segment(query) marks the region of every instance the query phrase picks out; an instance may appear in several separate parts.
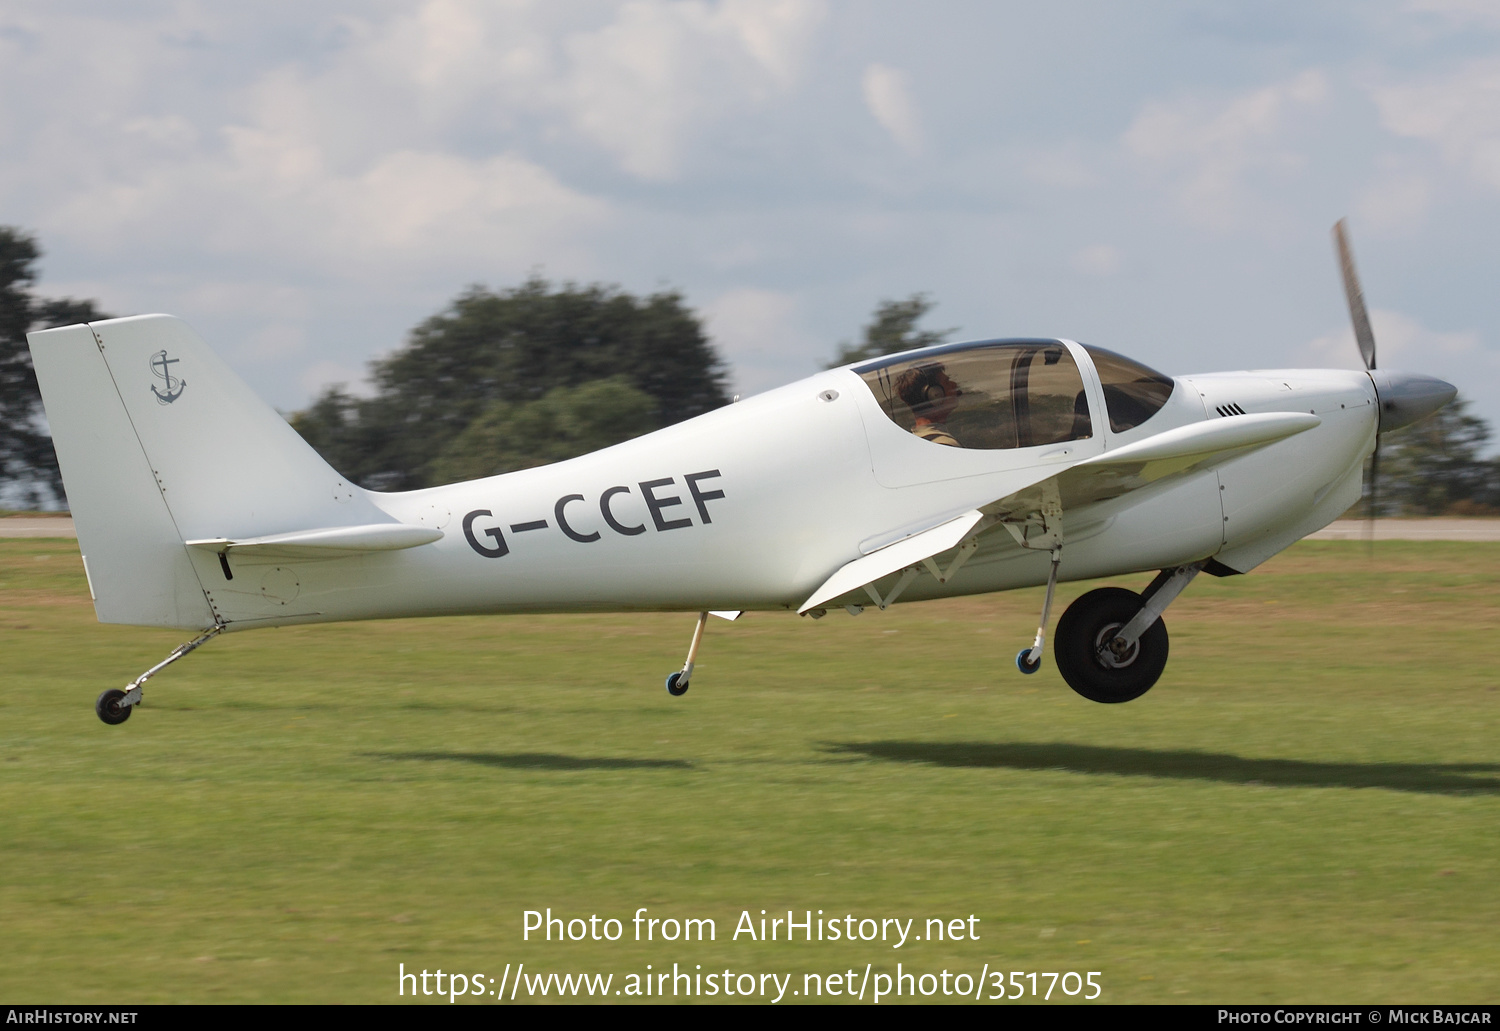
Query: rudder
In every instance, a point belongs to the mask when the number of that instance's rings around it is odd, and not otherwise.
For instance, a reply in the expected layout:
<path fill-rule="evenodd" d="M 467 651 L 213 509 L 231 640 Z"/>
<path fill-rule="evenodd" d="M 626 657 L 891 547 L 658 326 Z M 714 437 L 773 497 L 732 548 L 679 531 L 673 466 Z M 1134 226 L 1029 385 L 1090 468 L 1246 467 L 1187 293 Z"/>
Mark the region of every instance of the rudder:
<path fill-rule="evenodd" d="M 138 441 L 92 331 L 85 324 L 30 334 L 28 339 L 98 619 L 102 622 L 194 628 L 211 626 L 215 619 L 161 492 L 153 482 L 152 469 Z"/>

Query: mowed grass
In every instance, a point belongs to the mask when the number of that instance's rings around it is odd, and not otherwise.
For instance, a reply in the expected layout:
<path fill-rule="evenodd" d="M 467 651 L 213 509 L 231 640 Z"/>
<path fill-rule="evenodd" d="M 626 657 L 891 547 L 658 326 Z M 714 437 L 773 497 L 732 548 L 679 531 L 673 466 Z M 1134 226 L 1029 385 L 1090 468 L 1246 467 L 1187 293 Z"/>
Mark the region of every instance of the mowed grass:
<path fill-rule="evenodd" d="M 1500 544 L 1415 544 L 1302 543 L 1245 578 L 1200 578 L 1168 613 L 1173 655 L 1162 682 L 1136 703 L 1102 707 L 1074 696 L 1051 667 L 1023 678 L 1011 660 L 1033 633 L 1040 590 L 810 619 L 754 613 L 733 624 L 712 619 L 690 694 L 673 700 L 660 683 L 682 661 L 691 615 L 464 618 L 254 631 L 218 639 L 149 683 L 144 706 L 122 727 L 104 727 L 92 713 L 93 697 L 160 660 L 184 635 L 96 624 L 73 541 L 0 541 L 0 628 L 6 676 L 0 699 L 0 1002 L 397 1001 L 397 967 L 500 975 L 508 962 L 539 972 L 645 973 L 645 967 L 790 973 L 875 972 L 1101 971 L 1105 1002 L 1493 1002 L 1500 993 L 1500 709 Z M 739 914 L 790 910 L 842 917 L 978 917 L 979 941 L 792 943 L 731 940 Z M 715 918 L 714 942 L 621 942 L 523 942 L 522 911 L 548 908 L 563 916 Z M 1092 585 L 1060 588 L 1060 607 Z"/>

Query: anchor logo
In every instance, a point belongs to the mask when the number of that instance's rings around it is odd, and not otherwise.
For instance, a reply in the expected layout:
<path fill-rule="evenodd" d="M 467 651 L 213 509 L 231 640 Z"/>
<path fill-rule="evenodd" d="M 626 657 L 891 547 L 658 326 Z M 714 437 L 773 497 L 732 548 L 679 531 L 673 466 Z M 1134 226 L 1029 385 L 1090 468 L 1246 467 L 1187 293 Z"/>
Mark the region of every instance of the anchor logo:
<path fill-rule="evenodd" d="M 152 385 L 151 389 L 159 403 L 164 405 L 172 403 L 181 395 L 186 384 L 184 380 L 171 374 L 169 366 L 178 363 L 180 359 L 171 359 L 167 357 L 167 352 L 163 349 L 151 356 L 150 365 L 155 376 L 164 380 L 165 394 Z"/>

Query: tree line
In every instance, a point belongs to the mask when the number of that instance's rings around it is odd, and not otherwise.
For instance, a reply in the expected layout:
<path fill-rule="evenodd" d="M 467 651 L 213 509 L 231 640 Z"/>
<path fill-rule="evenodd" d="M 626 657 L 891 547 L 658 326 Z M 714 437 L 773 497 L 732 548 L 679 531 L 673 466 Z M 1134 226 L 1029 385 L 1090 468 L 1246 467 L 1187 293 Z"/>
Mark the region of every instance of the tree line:
<path fill-rule="evenodd" d="M 412 331 L 404 348 L 371 363 L 372 397 L 356 397 L 332 387 L 291 419 L 293 426 L 343 474 L 374 490 L 413 489 L 551 463 L 650 432 L 728 403 L 727 369 L 695 316 L 674 291 L 639 298 L 605 286 L 553 285 L 535 276 L 516 288 L 494 291 L 474 285 Z"/>
<path fill-rule="evenodd" d="M 109 318 L 92 301 L 69 298 L 42 298 L 33 293 L 41 251 L 34 237 L 14 228 L 0 226 L 0 487 L 11 502 L 34 508 L 62 500 L 63 492 L 56 457 L 45 424 L 36 380 L 25 335 L 31 331 Z"/>
<path fill-rule="evenodd" d="M 473 285 L 411 331 L 402 347 L 370 364 L 371 394 L 357 397 L 342 386 L 329 388 L 289 421 L 343 475 L 370 489 L 403 491 L 557 462 L 644 434 L 728 404 L 728 370 L 697 315 L 674 290 L 639 297 L 606 285 L 553 284 L 535 275 L 518 286 L 496 290 Z M 33 235 L 0 225 L 0 492 L 35 508 L 64 498 L 25 338 L 27 331 L 108 318 L 92 300 L 40 298 L 33 292 L 41 251 Z M 1491 429 L 1461 397 L 1431 418 L 1382 437 L 1379 515 L 1500 515 L 1500 458 L 1484 458 Z M 942 342 L 957 331 L 922 327 L 935 304 L 927 294 L 880 301 L 856 341 L 841 343 L 828 367 Z"/>

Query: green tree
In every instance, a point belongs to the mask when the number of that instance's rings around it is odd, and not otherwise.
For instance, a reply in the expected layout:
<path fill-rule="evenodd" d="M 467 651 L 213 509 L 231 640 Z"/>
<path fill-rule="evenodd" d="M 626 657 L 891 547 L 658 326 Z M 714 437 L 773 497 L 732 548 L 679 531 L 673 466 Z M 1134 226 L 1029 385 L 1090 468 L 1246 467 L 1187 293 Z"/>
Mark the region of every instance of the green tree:
<path fill-rule="evenodd" d="M 537 400 L 518 404 L 500 399 L 494 402 L 450 442 L 433 464 L 434 479 L 449 482 L 472 479 L 548 464 L 579 456 L 647 433 L 657 428 L 655 399 L 621 377 L 592 381 L 576 387 L 556 387 Z"/>
<path fill-rule="evenodd" d="M 1500 509 L 1500 461 L 1480 457 L 1492 434 L 1486 421 L 1470 413 L 1467 399 L 1457 398 L 1445 407 L 1420 422 L 1385 435 L 1381 440 L 1378 514 L 1434 515 L 1455 513 L 1484 514 Z"/>
<path fill-rule="evenodd" d="M 499 448 L 503 426 L 518 426 L 512 408 L 492 408 L 498 403 L 520 408 L 558 388 L 615 379 L 652 399 L 651 429 L 681 421 L 727 403 L 724 365 L 708 341 L 700 323 L 676 292 L 661 292 L 641 299 L 605 286 L 553 285 L 535 276 L 517 288 L 495 292 L 476 285 L 462 294 L 444 311 L 417 325 L 403 349 L 371 365 L 376 395 L 362 400 L 338 389 L 329 390 L 291 422 L 336 468 L 367 487 L 406 490 L 445 482 L 457 472 L 487 465 L 477 450 L 485 440 Z M 495 466 L 519 462 L 514 448 L 543 447 L 535 434 L 496 453 Z M 454 443 L 481 416 L 489 416 L 486 427 L 459 446 Z"/>
<path fill-rule="evenodd" d="M 14 227 L 0 226 L 0 483 L 35 507 L 64 497 L 55 452 L 43 425 L 41 400 L 26 338 L 28 331 L 109 318 L 92 301 L 69 299 L 42 299 L 31 294 L 41 250 L 33 237 Z"/>
<path fill-rule="evenodd" d="M 918 292 L 903 300 L 881 300 L 877 306 L 872 321 L 864 327 L 862 340 L 859 344 L 841 343 L 837 356 L 826 368 L 833 368 L 888 354 L 925 347 L 944 342 L 946 338 L 957 331 L 957 327 L 940 330 L 919 330 L 916 324 L 936 306 L 926 293 Z"/>
<path fill-rule="evenodd" d="M 396 432 L 399 428 L 380 425 L 377 400 L 353 397 L 340 386 L 329 387 L 309 408 L 291 414 L 289 422 L 322 456 L 329 464 L 354 481 L 372 487 L 380 486 L 379 473 L 387 435 Z"/>

